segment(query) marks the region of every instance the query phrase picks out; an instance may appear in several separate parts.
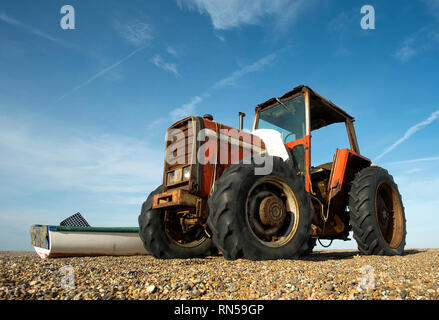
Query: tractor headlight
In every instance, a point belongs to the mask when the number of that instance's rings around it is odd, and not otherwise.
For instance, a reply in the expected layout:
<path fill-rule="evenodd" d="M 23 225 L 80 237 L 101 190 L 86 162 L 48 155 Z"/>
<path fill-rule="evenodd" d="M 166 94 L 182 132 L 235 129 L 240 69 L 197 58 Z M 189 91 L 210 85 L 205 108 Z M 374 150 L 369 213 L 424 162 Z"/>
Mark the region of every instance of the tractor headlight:
<path fill-rule="evenodd" d="M 182 168 L 180 168 L 168 173 L 167 176 L 167 184 L 170 185 L 175 184 L 181 181 L 182 179 Z"/>
<path fill-rule="evenodd" d="M 181 168 L 174 170 L 174 183 L 177 183 L 181 181 L 182 177 L 182 168 Z"/>
<path fill-rule="evenodd" d="M 170 171 L 167 175 L 167 184 L 170 185 L 174 183 L 174 177 L 175 175 L 173 170 L 171 173 Z"/>
<path fill-rule="evenodd" d="M 184 181 L 188 181 L 190 178 L 190 166 L 186 166 L 188 167 L 180 168 L 170 172 L 168 172 L 167 177 L 167 184 L 170 185 L 176 184 Z"/>
<path fill-rule="evenodd" d="M 188 167 L 184 167 L 183 170 L 183 181 L 188 181 L 190 178 L 190 166 L 186 166 Z"/>

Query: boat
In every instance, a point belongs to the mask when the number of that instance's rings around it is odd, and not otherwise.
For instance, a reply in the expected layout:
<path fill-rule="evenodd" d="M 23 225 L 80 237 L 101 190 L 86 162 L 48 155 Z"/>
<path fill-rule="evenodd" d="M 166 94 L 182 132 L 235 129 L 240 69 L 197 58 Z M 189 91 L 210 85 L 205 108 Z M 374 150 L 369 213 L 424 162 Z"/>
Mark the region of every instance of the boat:
<path fill-rule="evenodd" d="M 62 225 L 58 226 L 48 225 L 32 225 L 30 229 L 31 241 L 38 255 L 43 259 L 61 257 L 88 256 L 115 256 L 144 255 L 148 254 L 139 236 L 139 227 L 101 227 L 79 226 L 68 226 Z"/>

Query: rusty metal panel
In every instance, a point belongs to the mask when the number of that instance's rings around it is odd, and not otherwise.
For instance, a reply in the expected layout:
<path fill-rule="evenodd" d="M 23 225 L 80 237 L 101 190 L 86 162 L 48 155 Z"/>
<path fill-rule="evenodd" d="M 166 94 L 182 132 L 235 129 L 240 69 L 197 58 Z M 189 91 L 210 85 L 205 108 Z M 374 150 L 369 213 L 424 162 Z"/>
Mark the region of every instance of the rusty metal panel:
<path fill-rule="evenodd" d="M 351 148 L 351 150 L 358 154 L 360 154 L 360 151 L 356 135 L 355 129 L 353 123 L 355 121 L 351 120 L 347 120 L 345 123 L 346 125 L 348 136 Z"/>
<path fill-rule="evenodd" d="M 341 191 L 344 182 L 344 178 L 347 164 L 349 156 L 349 149 L 343 149 L 341 150 L 337 149 L 334 161 L 330 179 L 328 187 L 329 196 L 329 200 L 331 199 Z"/>
<path fill-rule="evenodd" d="M 175 189 L 155 195 L 153 199 L 153 209 L 166 208 L 174 206 L 197 207 L 198 202 L 200 198 L 196 196 L 183 189 Z"/>

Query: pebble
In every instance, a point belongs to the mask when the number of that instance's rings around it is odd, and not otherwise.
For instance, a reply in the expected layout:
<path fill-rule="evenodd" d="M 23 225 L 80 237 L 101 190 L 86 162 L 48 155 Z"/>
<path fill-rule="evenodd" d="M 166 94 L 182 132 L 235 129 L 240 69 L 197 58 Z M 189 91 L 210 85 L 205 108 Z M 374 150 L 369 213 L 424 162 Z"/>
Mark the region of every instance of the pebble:
<path fill-rule="evenodd" d="M 324 284 L 324 288 L 325 290 L 330 292 L 333 291 L 334 291 L 334 286 L 331 284 Z"/>
<path fill-rule="evenodd" d="M 148 286 L 146 290 L 148 294 L 149 293 L 150 294 L 155 292 L 156 290 L 157 292 L 157 287 L 153 285 L 149 285 L 151 286 Z"/>
<path fill-rule="evenodd" d="M 237 291 L 237 289 L 236 285 L 232 284 L 234 285 L 232 285 L 228 287 L 228 291 L 233 292 Z"/>
<path fill-rule="evenodd" d="M 368 300 L 393 299 L 416 300 L 439 300 L 439 290 L 439 249 L 417 250 L 408 250 L 404 256 L 391 257 L 359 255 L 357 251 L 318 251 L 309 256 L 297 260 L 253 261 L 243 260 L 229 261 L 220 256 L 210 257 L 203 259 L 183 259 L 160 260 L 151 256 L 101 257 L 77 257 L 42 260 L 34 253 L 19 253 L 11 254 L 0 251 L 0 300 L 28 299 L 58 300 L 157 299 L 205 299 L 286 300 L 353 299 Z M 66 274 L 61 271 L 62 267 L 69 265 L 73 267 L 75 278 L 72 288 L 65 288 L 62 281 Z"/>
<path fill-rule="evenodd" d="M 125 300 L 126 299 L 124 295 L 122 294 L 118 294 L 120 295 L 117 295 L 116 299 L 121 300 Z"/>
<path fill-rule="evenodd" d="M 406 299 L 407 295 L 407 294 L 406 290 L 402 289 L 404 290 L 401 290 L 400 295 L 402 299 Z"/>

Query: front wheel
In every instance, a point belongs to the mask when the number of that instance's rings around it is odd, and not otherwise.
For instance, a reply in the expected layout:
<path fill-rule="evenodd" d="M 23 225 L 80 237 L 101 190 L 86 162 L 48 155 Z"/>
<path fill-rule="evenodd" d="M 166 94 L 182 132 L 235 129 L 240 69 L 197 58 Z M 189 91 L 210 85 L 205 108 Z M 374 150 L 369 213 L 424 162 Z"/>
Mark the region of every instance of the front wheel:
<path fill-rule="evenodd" d="M 369 167 L 360 171 L 356 176 L 352 184 L 349 201 L 350 215 L 350 224 L 352 225 L 354 237 L 357 242 L 359 251 L 364 254 L 371 255 L 402 255 L 404 251 L 406 232 L 406 222 L 404 209 L 398 188 L 392 177 L 385 169 L 378 167 Z"/>
<path fill-rule="evenodd" d="M 297 175 L 293 167 L 279 158 L 273 157 L 273 169 L 270 174 L 262 176 L 255 175 L 256 165 L 248 164 L 236 164 L 229 167 L 225 170 L 220 179 L 216 181 L 214 191 L 208 202 L 210 210 L 208 225 L 212 232 L 212 238 L 215 244 L 223 253 L 226 259 L 234 259 L 243 258 L 253 260 L 278 259 L 294 259 L 300 257 L 303 253 L 308 251 L 308 241 L 312 233 L 311 222 L 312 214 L 309 197 L 305 189 L 303 178 Z"/>
<path fill-rule="evenodd" d="M 192 258 L 203 257 L 215 254 L 217 251 L 213 244 L 211 239 L 207 237 L 203 227 L 198 225 L 185 227 L 184 218 L 179 216 L 175 212 L 157 209 L 152 209 L 153 198 L 155 194 L 159 194 L 162 190 L 162 186 L 160 186 L 148 196 L 147 200 L 143 203 L 140 215 L 138 219 L 140 228 L 139 235 L 144 245 L 145 249 L 155 257 L 161 259 L 184 258 Z"/>

